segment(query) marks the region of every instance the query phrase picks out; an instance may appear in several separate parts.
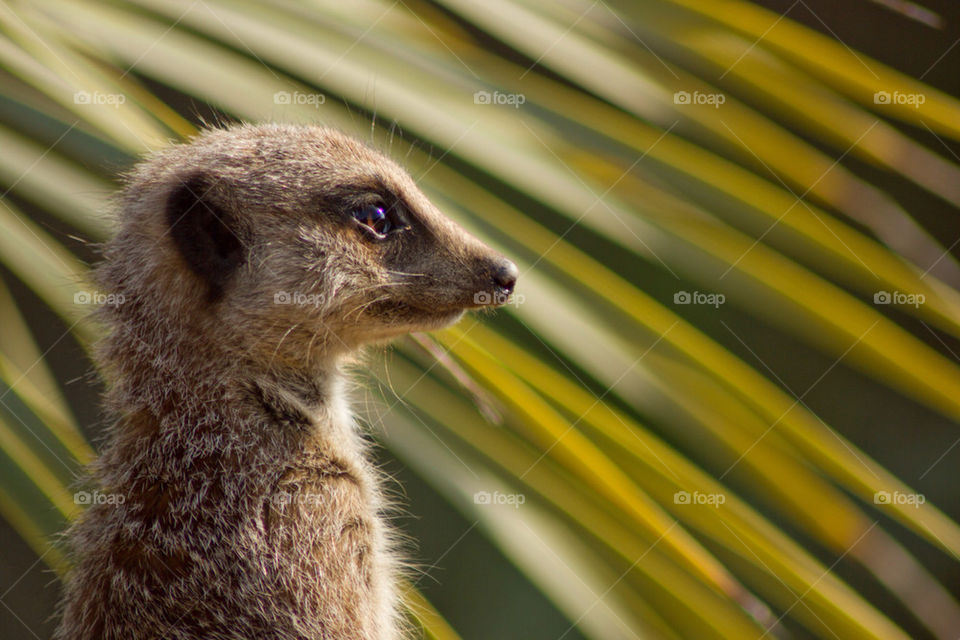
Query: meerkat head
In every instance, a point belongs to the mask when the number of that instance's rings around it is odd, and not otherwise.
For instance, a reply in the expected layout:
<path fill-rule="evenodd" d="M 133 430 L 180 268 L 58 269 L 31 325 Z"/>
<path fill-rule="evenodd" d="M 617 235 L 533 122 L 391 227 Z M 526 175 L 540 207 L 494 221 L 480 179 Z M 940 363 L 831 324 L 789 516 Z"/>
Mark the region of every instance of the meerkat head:
<path fill-rule="evenodd" d="M 440 213 L 399 166 L 374 150 L 337 131 L 318 127 L 266 125 L 207 131 L 189 144 L 173 146 L 142 163 L 133 173 L 122 196 L 119 233 L 107 246 L 105 262 L 99 273 L 101 283 L 125 297 L 117 313 L 136 313 L 164 326 L 209 333 L 213 339 L 230 342 L 236 350 L 293 359 L 311 350 L 344 351 L 409 332 L 437 329 L 456 321 L 467 309 L 502 304 L 514 288 L 518 268 Z"/>

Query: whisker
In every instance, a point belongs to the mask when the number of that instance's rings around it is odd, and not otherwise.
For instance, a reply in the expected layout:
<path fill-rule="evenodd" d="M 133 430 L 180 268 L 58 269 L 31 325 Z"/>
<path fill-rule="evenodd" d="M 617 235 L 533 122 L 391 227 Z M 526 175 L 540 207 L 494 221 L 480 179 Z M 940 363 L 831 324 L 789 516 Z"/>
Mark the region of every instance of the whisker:
<path fill-rule="evenodd" d="M 389 295 L 384 294 L 362 304 L 356 307 L 344 315 L 345 319 L 350 317 L 352 314 L 356 313 L 358 318 L 362 312 L 368 308 L 372 305 L 376 303 L 389 298 Z"/>
<path fill-rule="evenodd" d="M 272 367 L 273 362 L 278 353 L 283 341 L 290 335 L 292 331 L 302 324 L 302 322 L 297 322 L 288 329 L 283 335 L 277 345 L 268 363 L 268 367 Z"/>
<path fill-rule="evenodd" d="M 414 273 L 392 270 L 387 270 L 387 273 L 394 275 L 398 275 L 408 277 L 426 277 L 427 274 L 423 273 Z"/>

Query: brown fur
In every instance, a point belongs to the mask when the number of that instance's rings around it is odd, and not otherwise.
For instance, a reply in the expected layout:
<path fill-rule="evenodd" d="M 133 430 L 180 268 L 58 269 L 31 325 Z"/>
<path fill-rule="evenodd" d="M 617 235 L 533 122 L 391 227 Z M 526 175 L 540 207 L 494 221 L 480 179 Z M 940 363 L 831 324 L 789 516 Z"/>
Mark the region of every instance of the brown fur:
<path fill-rule="evenodd" d="M 106 408 L 115 421 L 91 477 L 101 494 L 122 497 L 122 504 L 93 504 L 68 532 L 76 564 L 67 582 L 58 639 L 389 639 L 401 636 L 394 583 L 398 561 L 383 514 L 385 506 L 377 476 L 348 410 L 342 370 L 361 346 L 409 332 L 435 329 L 456 321 L 482 291 L 499 296 L 511 290 L 517 268 L 440 214 L 399 166 L 345 135 L 324 128 L 265 125 L 213 130 L 152 156 L 134 170 L 120 199 L 118 229 L 95 276 L 98 288 L 123 300 L 98 312 L 109 330 L 96 356 L 108 384 Z M 403 205 L 411 227 L 377 242 L 349 214 L 370 201 Z M 308 304 L 278 304 L 275 295 L 308 296 Z"/>

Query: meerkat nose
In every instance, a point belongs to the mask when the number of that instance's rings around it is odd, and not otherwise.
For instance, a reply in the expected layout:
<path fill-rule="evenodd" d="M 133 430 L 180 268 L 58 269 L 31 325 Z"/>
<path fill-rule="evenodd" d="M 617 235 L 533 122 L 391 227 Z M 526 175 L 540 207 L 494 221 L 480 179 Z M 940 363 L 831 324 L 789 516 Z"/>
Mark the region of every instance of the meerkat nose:
<path fill-rule="evenodd" d="M 504 259 L 494 268 L 493 277 L 493 281 L 504 293 L 508 295 L 512 293 L 518 277 L 519 273 L 517 266 L 510 260 Z"/>

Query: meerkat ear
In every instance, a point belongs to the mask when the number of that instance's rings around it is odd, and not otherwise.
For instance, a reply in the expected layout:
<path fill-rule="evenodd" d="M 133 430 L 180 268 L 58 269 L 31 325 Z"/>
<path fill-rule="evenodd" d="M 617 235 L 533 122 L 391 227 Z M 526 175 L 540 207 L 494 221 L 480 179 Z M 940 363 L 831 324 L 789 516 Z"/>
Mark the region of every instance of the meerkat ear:
<path fill-rule="evenodd" d="M 244 249 L 235 220 L 229 212 L 212 201 L 208 194 L 211 188 L 208 179 L 203 174 L 195 174 L 179 184 L 168 197 L 166 212 L 170 235 L 179 252 L 191 270 L 205 280 L 209 287 L 209 297 L 211 301 L 221 298 L 225 284 L 244 260 Z"/>

